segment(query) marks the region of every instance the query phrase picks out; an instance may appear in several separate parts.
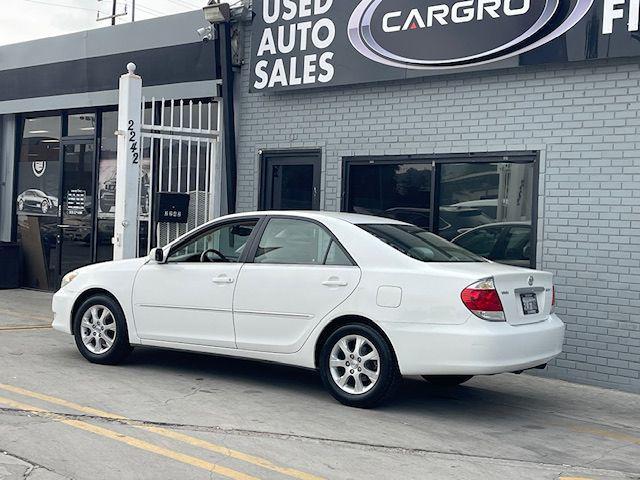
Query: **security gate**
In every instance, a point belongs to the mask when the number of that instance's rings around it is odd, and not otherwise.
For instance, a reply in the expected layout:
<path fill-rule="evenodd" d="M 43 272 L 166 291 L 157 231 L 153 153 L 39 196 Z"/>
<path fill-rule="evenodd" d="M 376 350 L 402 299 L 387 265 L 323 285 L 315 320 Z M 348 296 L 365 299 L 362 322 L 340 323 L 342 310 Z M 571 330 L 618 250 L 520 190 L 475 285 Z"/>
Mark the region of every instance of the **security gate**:
<path fill-rule="evenodd" d="M 149 158 L 148 178 L 143 169 L 139 184 L 141 203 L 140 220 L 145 218 L 145 203 L 150 214 L 146 216 L 149 229 L 147 251 L 153 246 L 164 246 L 181 235 L 220 215 L 221 170 L 220 166 L 221 150 L 221 110 L 219 101 L 159 99 L 152 97 L 150 101 L 142 97 L 143 112 L 141 126 L 141 136 L 144 156 Z M 154 226 L 154 195 L 148 193 L 153 192 L 166 192 L 187 193 L 190 198 L 188 221 L 182 224 L 170 223 L 159 223 Z"/>

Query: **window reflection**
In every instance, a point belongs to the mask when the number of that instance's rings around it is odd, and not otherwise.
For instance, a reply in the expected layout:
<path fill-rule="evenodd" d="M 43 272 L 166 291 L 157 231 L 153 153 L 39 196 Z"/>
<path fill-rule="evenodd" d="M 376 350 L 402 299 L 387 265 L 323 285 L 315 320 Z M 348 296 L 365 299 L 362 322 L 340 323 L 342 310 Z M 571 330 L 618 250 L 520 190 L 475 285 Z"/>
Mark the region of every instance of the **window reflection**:
<path fill-rule="evenodd" d="M 471 162 L 449 163 L 436 159 L 438 183 L 435 196 L 438 207 L 438 218 L 433 221 L 436 231 L 440 236 L 484 257 L 497 261 L 519 266 L 530 267 L 532 251 L 532 229 L 531 220 L 534 198 L 534 164 L 514 162 Z M 376 162 L 369 163 L 355 163 L 348 166 L 348 197 L 346 201 L 346 211 L 393 218 L 428 229 L 433 215 L 430 203 L 432 166 L 431 162 Z"/>
<path fill-rule="evenodd" d="M 96 117 L 94 113 L 82 113 L 84 114 L 70 115 L 68 117 L 68 131 L 67 136 L 92 136 L 95 134 L 96 122 Z"/>
<path fill-rule="evenodd" d="M 114 132 L 117 130 L 118 118 L 118 111 L 102 112 L 101 141 L 98 168 L 98 180 L 97 205 L 98 217 L 97 258 L 98 262 L 113 260 L 113 249 L 112 240 L 114 232 L 116 181 L 117 147 L 117 138 Z M 142 151 L 143 155 L 140 163 L 141 173 L 139 219 L 139 255 L 146 255 L 148 251 L 148 229 L 150 201 L 150 186 L 151 140 L 145 137 Z M 146 108 L 144 117 L 150 117 L 150 108 Z"/>
<path fill-rule="evenodd" d="M 439 234 L 473 252 L 492 260 L 523 267 L 529 267 L 531 263 L 531 253 L 532 233 L 531 220 L 533 197 L 533 163 L 511 163 L 466 163 L 441 165 Z"/>
<path fill-rule="evenodd" d="M 393 218 L 410 223 L 428 229 L 430 217 L 431 163 L 410 163 L 406 164 L 382 164 L 352 165 L 349 174 L 349 186 L 348 211 L 352 212 Z"/>
<path fill-rule="evenodd" d="M 61 121 L 60 117 L 41 117 L 25 119 L 23 126 L 20 156 L 17 168 L 18 179 L 16 196 L 17 220 L 17 238 L 22 251 L 23 265 L 22 286 L 41 289 L 54 289 L 56 271 L 57 249 L 56 237 L 57 233 L 59 198 L 60 149 Z"/>

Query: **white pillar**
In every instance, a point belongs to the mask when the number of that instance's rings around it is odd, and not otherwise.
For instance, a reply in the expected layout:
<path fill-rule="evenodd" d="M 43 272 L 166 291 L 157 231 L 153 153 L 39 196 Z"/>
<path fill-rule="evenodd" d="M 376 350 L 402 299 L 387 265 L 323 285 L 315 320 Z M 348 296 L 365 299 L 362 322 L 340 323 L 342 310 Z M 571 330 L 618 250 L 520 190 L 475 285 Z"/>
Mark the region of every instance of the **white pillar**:
<path fill-rule="evenodd" d="M 137 218 L 140 200 L 139 191 L 140 163 L 142 159 L 142 146 L 140 136 L 141 108 L 142 96 L 142 78 L 135 74 L 136 65 L 130 62 L 127 66 L 128 73 L 120 76 L 119 93 L 118 134 L 115 220 L 113 244 L 114 248 L 114 260 L 136 258 L 138 235 Z"/>

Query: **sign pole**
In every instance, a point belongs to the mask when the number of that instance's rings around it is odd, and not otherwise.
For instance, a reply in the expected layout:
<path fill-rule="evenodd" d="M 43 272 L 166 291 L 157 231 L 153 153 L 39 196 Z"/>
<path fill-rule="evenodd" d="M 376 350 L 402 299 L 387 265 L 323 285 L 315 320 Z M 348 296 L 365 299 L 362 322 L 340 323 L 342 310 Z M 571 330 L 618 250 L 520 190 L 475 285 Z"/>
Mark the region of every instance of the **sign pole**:
<path fill-rule="evenodd" d="M 118 129 L 116 133 L 118 138 L 114 237 L 112 241 L 114 246 L 113 260 L 136 258 L 138 236 L 137 222 L 139 202 L 138 186 L 140 174 L 141 149 L 140 132 L 142 92 L 142 78 L 135 74 L 136 65 L 130 62 L 127 66 L 128 72 L 120 77 L 119 94 Z"/>

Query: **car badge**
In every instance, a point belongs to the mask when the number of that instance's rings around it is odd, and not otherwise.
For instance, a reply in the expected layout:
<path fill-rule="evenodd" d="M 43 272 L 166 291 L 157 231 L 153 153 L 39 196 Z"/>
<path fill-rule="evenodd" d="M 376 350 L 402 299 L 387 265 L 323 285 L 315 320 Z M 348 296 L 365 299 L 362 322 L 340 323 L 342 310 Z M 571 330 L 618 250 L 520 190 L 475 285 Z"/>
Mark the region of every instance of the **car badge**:
<path fill-rule="evenodd" d="M 533 286 L 534 282 L 534 278 L 533 276 L 529 276 L 528 281 L 529 286 Z"/>

